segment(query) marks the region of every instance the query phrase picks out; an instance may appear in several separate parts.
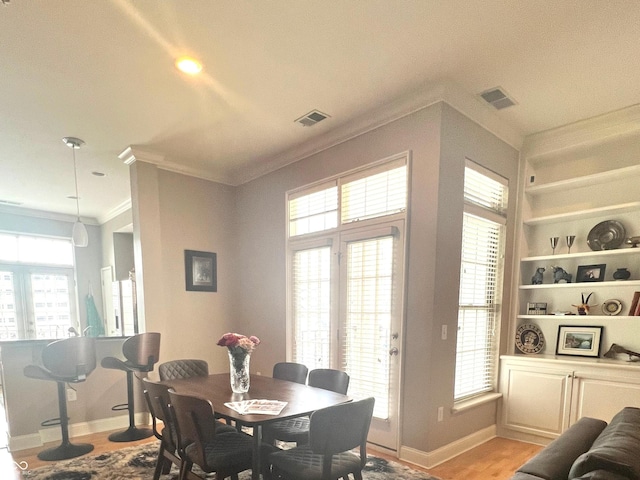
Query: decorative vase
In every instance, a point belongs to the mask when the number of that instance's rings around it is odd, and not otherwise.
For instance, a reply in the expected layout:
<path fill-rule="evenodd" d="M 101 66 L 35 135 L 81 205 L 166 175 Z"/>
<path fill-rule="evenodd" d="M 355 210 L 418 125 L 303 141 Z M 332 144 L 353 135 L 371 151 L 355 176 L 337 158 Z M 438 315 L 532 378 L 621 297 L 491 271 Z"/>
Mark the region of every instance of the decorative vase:
<path fill-rule="evenodd" d="M 228 351 L 230 366 L 230 383 L 233 393 L 244 393 L 248 392 L 250 385 L 250 376 L 249 372 L 250 358 L 250 354 L 243 349 L 235 347 L 233 353 L 230 348 Z"/>
<path fill-rule="evenodd" d="M 613 278 L 616 280 L 625 280 L 629 279 L 631 274 L 630 273 L 627 268 L 618 268 L 613 274 Z"/>

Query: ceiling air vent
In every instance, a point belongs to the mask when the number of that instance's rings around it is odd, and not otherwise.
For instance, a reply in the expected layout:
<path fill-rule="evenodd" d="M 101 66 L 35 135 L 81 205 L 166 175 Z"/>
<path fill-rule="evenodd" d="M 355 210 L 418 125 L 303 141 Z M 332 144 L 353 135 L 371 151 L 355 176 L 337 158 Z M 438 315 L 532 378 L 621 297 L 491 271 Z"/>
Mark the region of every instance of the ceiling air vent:
<path fill-rule="evenodd" d="M 490 89 L 483 92 L 480 95 L 484 100 L 498 110 L 506 108 L 511 106 L 516 105 L 516 102 L 509 97 L 501 87 L 497 87 Z"/>
<path fill-rule="evenodd" d="M 325 119 L 329 117 L 329 115 L 323 113 L 317 110 L 314 110 L 297 119 L 294 121 L 306 127 L 312 126 Z"/>
<path fill-rule="evenodd" d="M 15 206 L 19 206 L 22 205 L 22 202 L 18 202 L 14 201 L 0 199 L 0 204 L 5 205 Z"/>

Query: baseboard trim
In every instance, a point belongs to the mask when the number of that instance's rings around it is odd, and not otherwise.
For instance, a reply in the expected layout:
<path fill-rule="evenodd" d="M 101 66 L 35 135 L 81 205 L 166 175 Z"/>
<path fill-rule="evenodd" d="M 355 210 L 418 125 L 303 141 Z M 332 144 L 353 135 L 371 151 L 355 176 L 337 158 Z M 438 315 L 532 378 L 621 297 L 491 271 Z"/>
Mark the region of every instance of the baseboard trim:
<path fill-rule="evenodd" d="M 9 451 L 14 452 L 31 448 L 42 447 L 45 443 L 61 441 L 61 431 L 59 426 L 41 429 L 37 433 L 15 436 L 8 436 L 8 443 Z M 69 435 L 71 438 L 91 434 L 127 428 L 129 422 L 128 415 L 121 415 L 121 416 L 105 418 L 87 422 L 83 422 L 69 425 Z M 135 420 L 137 425 L 150 425 L 149 415 L 146 411 L 135 414 Z"/>
<path fill-rule="evenodd" d="M 404 461 L 429 469 L 434 467 L 471 449 L 496 437 L 496 426 L 494 425 L 462 438 L 430 452 L 425 452 L 409 447 L 401 446 L 399 453 L 399 458 Z"/>

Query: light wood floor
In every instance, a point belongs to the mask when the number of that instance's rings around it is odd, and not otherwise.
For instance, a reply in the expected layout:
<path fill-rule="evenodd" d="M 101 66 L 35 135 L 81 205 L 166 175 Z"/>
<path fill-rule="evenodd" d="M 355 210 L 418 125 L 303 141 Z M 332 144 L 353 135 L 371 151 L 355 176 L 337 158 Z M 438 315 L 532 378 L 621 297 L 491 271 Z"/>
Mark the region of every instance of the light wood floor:
<path fill-rule="evenodd" d="M 542 447 L 535 445 L 499 438 L 495 438 L 432 469 L 423 469 L 410 464 L 405 464 L 412 468 L 424 471 L 445 480 L 508 480 L 519 466 L 539 451 Z M 45 447 L 16 452 L 13 456 L 6 449 L 0 449 L 0 478 L 7 480 L 21 480 L 20 470 L 14 463 L 26 462 L 30 469 L 38 468 L 52 463 L 40 461 L 37 457 L 37 453 Z M 89 455 L 93 455 L 121 448 L 155 441 L 155 437 L 137 442 L 125 443 L 117 443 L 109 442 L 107 438 L 110 431 L 72 439 L 75 444 L 85 442 L 93 444 L 95 448 Z M 396 459 L 376 452 L 371 453 L 397 461 Z"/>

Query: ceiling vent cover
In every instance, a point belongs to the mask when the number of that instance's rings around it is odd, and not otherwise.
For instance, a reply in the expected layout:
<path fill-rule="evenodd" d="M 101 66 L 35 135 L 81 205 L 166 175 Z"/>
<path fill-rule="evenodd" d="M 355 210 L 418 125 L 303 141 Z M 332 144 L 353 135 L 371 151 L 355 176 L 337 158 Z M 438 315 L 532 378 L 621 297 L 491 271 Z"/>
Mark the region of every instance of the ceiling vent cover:
<path fill-rule="evenodd" d="M 317 110 L 314 110 L 297 119 L 294 121 L 306 127 L 312 126 L 325 119 L 329 117 L 329 115 L 323 113 Z"/>
<path fill-rule="evenodd" d="M 509 97 L 507 93 L 500 87 L 496 87 L 482 92 L 480 95 L 484 100 L 498 110 L 500 110 L 517 104 L 514 100 Z"/>

